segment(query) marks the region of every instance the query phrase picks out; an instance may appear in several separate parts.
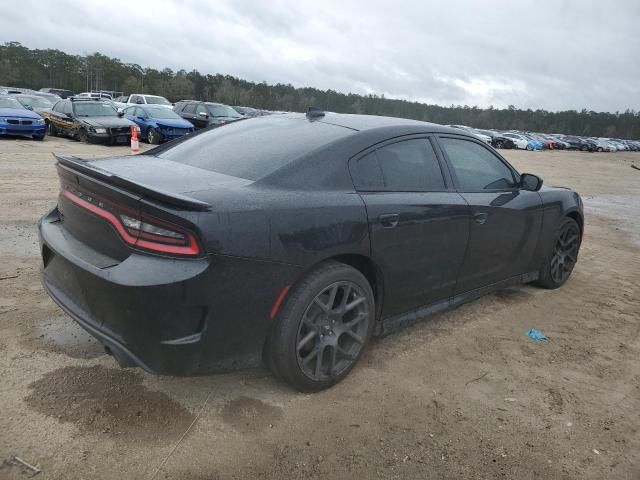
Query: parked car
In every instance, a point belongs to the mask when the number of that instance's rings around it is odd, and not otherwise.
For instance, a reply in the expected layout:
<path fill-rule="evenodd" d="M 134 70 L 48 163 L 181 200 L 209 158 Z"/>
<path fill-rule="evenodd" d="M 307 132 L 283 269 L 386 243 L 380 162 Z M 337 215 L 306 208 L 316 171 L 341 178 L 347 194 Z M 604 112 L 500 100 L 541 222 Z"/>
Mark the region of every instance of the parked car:
<path fill-rule="evenodd" d="M 0 136 L 12 135 L 21 136 L 27 136 L 31 137 L 35 140 L 43 140 L 46 134 L 46 127 L 44 119 L 37 113 L 26 108 L 13 96 L 4 95 L 0 95 Z"/>
<path fill-rule="evenodd" d="M 503 136 L 512 140 L 517 148 L 520 149 L 527 149 L 527 147 L 530 141 L 525 137 L 519 134 L 510 132 L 506 132 L 502 133 Z"/>
<path fill-rule="evenodd" d="M 528 140 L 527 144 L 526 149 L 532 151 L 542 150 L 545 148 L 545 144 L 541 141 L 528 134 L 519 134 Z"/>
<path fill-rule="evenodd" d="M 127 101 L 122 102 L 125 106 L 140 105 L 155 105 L 170 109 L 174 106 L 165 98 L 161 96 L 156 95 L 140 94 L 130 94 L 126 100 Z"/>
<path fill-rule="evenodd" d="M 205 128 L 211 126 L 218 126 L 245 118 L 245 117 L 229 106 L 218 103 L 189 100 L 183 100 L 176 103 L 173 110 L 184 119 L 190 121 L 197 129 Z"/>
<path fill-rule="evenodd" d="M 72 91 L 64 89 L 54 88 L 42 88 L 38 91 L 42 92 L 49 93 L 57 95 L 63 99 L 65 99 L 69 97 L 74 95 Z"/>
<path fill-rule="evenodd" d="M 15 98 L 26 108 L 40 114 L 46 111 L 50 111 L 55 103 L 47 98 L 34 95 L 20 94 L 15 95 L 11 95 Z"/>
<path fill-rule="evenodd" d="M 185 120 L 173 111 L 158 105 L 140 105 L 128 107 L 124 111 L 125 117 L 138 125 L 140 129 L 142 137 L 147 140 L 149 144 L 158 144 L 166 140 L 170 140 L 191 133 L 195 130 L 193 124 Z"/>
<path fill-rule="evenodd" d="M 56 136 L 67 136 L 85 142 L 117 144 L 128 143 L 130 139 L 132 126 L 139 130 L 135 123 L 122 117 L 113 106 L 111 102 L 93 98 L 82 98 L 72 97 L 57 102 L 49 113 L 43 113 L 48 123 L 50 134 Z"/>
<path fill-rule="evenodd" d="M 490 135 L 484 134 L 474 128 L 462 125 L 448 125 L 450 127 L 463 130 L 475 136 L 484 142 L 488 144 L 492 144 L 492 138 Z"/>
<path fill-rule="evenodd" d="M 540 177 L 520 173 L 492 148 L 469 133 L 428 123 L 387 117 L 333 114 L 314 110 L 306 114 L 273 115 L 211 128 L 160 146 L 146 154 L 88 161 L 57 155 L 61 188 L 57 206 L 39 221 L 43 284 L 53 299 L 125 366 L 137 365 L 150 372 L 180 375 L 226 370 L 257 364 L 261 356 L 277 377 L 303 392 L 325 389 L 342 380 L 357 362 L 373 334 L 381 335 L 415 322 L 428 314 L 452 308 L 503 286 L 536 281 L 545 288 L 558 288 L 567 281 L 577 261 L 583 226 L 583 206 L 578 194 L 566 188 L 543 187 Z"/>
<path fill-rule="evenodd" d="M 101 99 L 105 99 L 112 100 L 112 96 L 108 93 L 104 92 L 84 92 L 74 95 L 75 98 L 86 98 Z"/>
<path fill-rule="evenodd" d="M 260 116 L 262 115 L 260 111 L 252 107 L 236 106 L 231 107 L 238 112 L 240 114 L 245 117 L 255 117 Z"/>
<path fill-rule="evenodd" d="M 478 132 L 489 137 L 491 140 L 491 145 L 496 148 L 503 149 L 510 149 L 517 148 L 513 139 L 509 138 L 498 132 L 493 131 L 489 130 L 478 130 Z"/>
<path fill-rule="evenodd" d="M 578 137 L 574 136 L 563 136 L 562 139 L 570 145 L 569 149 L 575 150 L 588 151 L 592 151 L 592 145 L 584 140 Z"/>

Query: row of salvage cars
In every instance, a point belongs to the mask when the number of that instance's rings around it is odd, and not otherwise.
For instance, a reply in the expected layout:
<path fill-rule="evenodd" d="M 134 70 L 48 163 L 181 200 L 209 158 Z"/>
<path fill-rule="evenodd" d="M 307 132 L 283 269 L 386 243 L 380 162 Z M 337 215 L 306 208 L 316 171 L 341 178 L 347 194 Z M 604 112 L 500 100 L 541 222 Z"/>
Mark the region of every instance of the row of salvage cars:
<path fill-rule="evenodd" d="M 174 105 L 161 96 L 141 94 L 134 94 L 114 100 L 105 94 L 88 92 L 62 98 L 52 93 L 4 87 L 0 87 L 0 135 L 28 136 L 42 141 L 48 133 L 54 136 L 65 136 L 86 142 L 113 144 L 125 144 L 130 141 L 132 129 L 136 129 L 140 137 L 151 144 L 158 144 L 193 132 L 197 129 L 220 125 L 263 113 L 245 106 L 234 108 L 218 103 L 189 100 L 183 100 Z M 240 113 L 241 107 L 247 110 Z"/>
<path fill-rule="evenodd" d="M 203 128 L 214 127 L 245 118 L 272 113 L 247 107 L 232 107 L 218 103 L 193 100 L 182 100 L 173 104 L 162 96 L 145 94 L 133 94 L 112 99 L 110 95 L 100 92 L 89 92 L 60 97 L 51 89 L 33 90 L 0 86 L 0 135 L 29 136 L 36 140 L 43 140 L 48 132 L 54 136 L 66 136 L 85 142 L 124 144 L 130 141 L 131 132 L 134 127 L 141 138 L 152 145 L 177 138 Z M 527 132 L 514 130 L 504 131 L 475 128 L 463 125 L 448 125 L 454 128 L 462 130 L 499 149 L 524 149 L 533 151 L 546 149 L 575 150 L 594 152 L 640 151 L 640 141 Z M 69 92 L 65 90 L 54 90 L 58 92 Z"/>
<path fill-rule="evenodd" d="M 524 149 L 532 151 L 543 150 L 576 150 L 594 152 L 640 151 L 640 141 L 605 138 L 587 137 L 582 137 L 569 135 L 526 132 L 515 130 L 504 131 L 479 129 L 463 125 L 448 125 L 451 127 L 466 131 L 496 148 L 517 149 Z"/>

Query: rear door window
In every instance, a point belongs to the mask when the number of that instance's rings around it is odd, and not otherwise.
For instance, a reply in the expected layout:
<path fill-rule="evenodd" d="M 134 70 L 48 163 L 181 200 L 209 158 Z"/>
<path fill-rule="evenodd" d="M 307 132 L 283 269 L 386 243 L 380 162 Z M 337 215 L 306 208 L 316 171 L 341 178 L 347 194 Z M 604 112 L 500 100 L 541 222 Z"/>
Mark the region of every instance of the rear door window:
<path fill-rule="evenodd" d="M 196 109 L 196 114 L 200 114 L 203 113 L 208 116 L 208 112 L 205 106 L 201 104 L 199 104 Z"/>
<path fill-rule="evenodd" d="M 195 104 L 186 104 L 188 105 L 184 106 L 183 112 L 185 113 L 194 114 L 195 112 Z"/>
<path fill-rule="evenodd" d="M 358 190 L 367 191 L 441 191 L 445 189 L 445 184 L 441 169 L 433 147 L 427 138 L 406 140 L 386 145 L 350 163 L 355 185 Z"/>

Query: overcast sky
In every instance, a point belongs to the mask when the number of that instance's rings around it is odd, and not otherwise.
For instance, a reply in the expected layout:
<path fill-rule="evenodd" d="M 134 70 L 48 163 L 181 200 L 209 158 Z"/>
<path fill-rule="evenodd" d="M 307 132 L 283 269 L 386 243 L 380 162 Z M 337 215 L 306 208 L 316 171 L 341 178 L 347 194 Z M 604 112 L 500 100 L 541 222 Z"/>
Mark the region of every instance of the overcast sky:
<path fill-rule="evenodd" d="M 33 0 L 0 0 L 0 41 L 18 41 L 31 48 L 56 48 L 76 55 L 97 52 L 146 66 L 228 74 L 254 81 L 283 83 L 364 94 L 373 93 L 443 105 L 459 104 L 556 110 L 588 108 L 600 111 L 640 110 L 640 0 L 574 0 L 524 0 L 366 1 L 194 0 L 170 2 L 151 0 L 93 2 L 64 0 L 48 2 Z"/>

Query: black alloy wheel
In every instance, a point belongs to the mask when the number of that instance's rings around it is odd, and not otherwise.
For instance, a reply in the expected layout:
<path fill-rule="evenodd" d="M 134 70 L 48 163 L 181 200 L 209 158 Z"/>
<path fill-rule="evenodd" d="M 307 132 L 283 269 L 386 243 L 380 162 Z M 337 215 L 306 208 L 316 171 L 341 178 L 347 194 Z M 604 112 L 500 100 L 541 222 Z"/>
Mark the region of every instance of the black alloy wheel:
<path fill-rule="evenodd" d="M 86 143 L 88 140 L 87 133 L 85 129 L 84 128 L 80 128 L 77 133 L 77 138 L 79 142 Z"/>
<path fill-rule="evenodd" d="M 361 288 L 353 282 L 344 281 L 332 284 L 318 294 L 307 308 L 300 323 L 296 340 L 296 350 L 298 365 L 307 377 L 315 381 L 325 380 L 338 376 L 348 368 L 350 368 L 364 346 L 367 337 L 368 325 L 370 321 L 367 298 Z"/>
<path fill-rule="evenodd" d="M 274 375 L 299 391 L 306 392 L 318 391 L 331 387 L 346 377 L 358 361 L 372 334 L 375 318 L 375 302 L 371 285 L 361 272 L 348 265 L 333 261 L 327 261 L 317 266 L 294 285 L 286 295 L 266 340 L 263 351 L 263 361 Z"/>
<path fill-rule="evenodd" d="M 552 289 L 557 288 L 564 284 L 570 276 L 576 263 L 581 243 L 581 233 L 580 228 L 576 221 L 568 217 L 561 225 L 556 233 L 555 240 L 552 251 L 543 265 L 541 269 L 538 284 L 543 287 Z"/>

